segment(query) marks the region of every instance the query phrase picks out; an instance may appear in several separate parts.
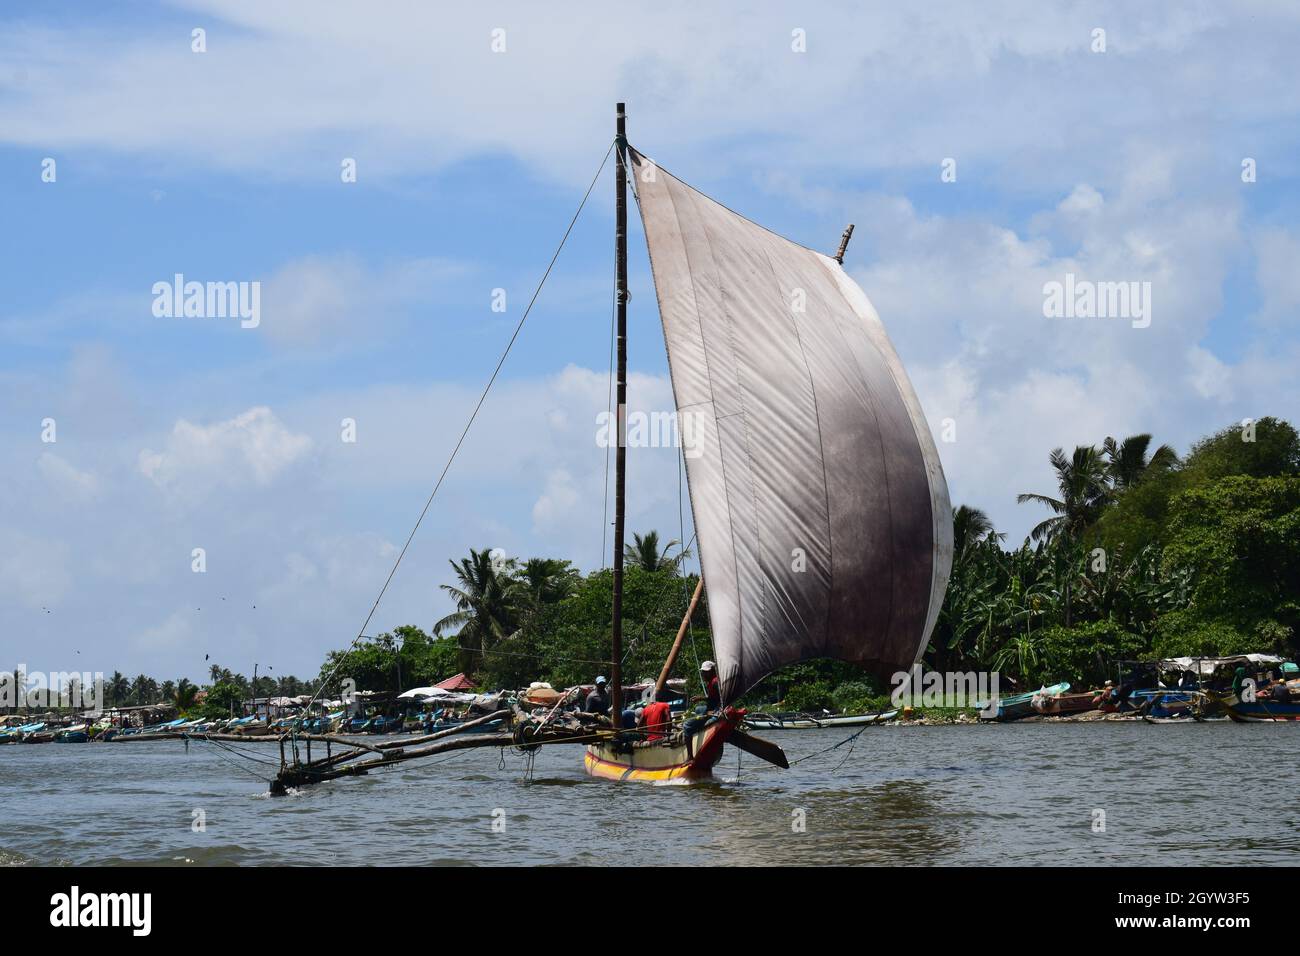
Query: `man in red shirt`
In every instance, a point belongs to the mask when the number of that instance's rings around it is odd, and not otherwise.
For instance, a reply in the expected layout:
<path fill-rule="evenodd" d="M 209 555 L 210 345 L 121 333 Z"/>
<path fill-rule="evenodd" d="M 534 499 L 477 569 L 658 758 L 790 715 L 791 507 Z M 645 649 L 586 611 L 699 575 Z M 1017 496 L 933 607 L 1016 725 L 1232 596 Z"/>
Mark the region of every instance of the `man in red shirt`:
<path fill-rule="evenodd" d="M 711 660 L 706 660 L 701 665 L 701 681 L 705 690 L 705 697 L 708 711 L 716 711 L 721 707 L 719 682 L 716 671 L 716 665 Z"/>
<path fill-rule="evenodd" d="M 671 714 L 669 704 L 660 700 L 658 700 L 645 706 L 642 717 L 644 729 L 646 733 L 646 739 L 652 741 L 662 739 L 672 731 Z"/>

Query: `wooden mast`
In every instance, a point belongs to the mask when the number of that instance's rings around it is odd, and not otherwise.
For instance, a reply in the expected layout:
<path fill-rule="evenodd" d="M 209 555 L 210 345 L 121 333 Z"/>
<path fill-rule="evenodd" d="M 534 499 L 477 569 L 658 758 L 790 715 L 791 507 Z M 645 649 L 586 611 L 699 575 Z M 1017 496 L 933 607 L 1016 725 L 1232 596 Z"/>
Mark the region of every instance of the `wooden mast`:
<path fill-rule="evenodd" d="M 611 720 L 616 731 L 620 728 L 622 716 L 622 612 L 624 561 L 626 448 L 625 443 L 627 356 L 627 240 L 625 104 L 620 102 L 616 106 L 616 250 L 617 360 L 617 384 L 616 388 L 617 432 L 615 479 L 615 500 L 611 656 Z"/>
<path fill-rule="evenodd" d="M 678 657 L 693 614 L 703 591 L 704 581 L 702 575 L 698 581 L 689 604 L 674 641 L 656 682 L 653 699 L 657 700 L 659 694 L 665 686 L 671 671 Z"/>

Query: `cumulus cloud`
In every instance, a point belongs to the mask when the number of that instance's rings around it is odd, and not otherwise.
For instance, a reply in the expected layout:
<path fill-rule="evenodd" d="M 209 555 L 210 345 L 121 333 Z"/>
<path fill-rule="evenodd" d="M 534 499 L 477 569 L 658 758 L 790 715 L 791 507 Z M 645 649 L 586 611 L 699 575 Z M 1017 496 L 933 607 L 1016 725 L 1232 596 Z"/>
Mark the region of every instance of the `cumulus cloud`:
<path fill-rule="evenodd" d="M 265 487 L 310 452 L 313 443 L 308 436 L 293 433 L 266 407 L 259 405 L 228 420 L 206 425 L 197 425 L 183 419 L 176 422 L 165 446 L 161 451 L 142 450 L 138 458 L 139 471 L 165 491 L 190 494 L 202 492 L 221 485 L 238 486 L 248 482 Z"/>
<path fill-rule="evenodd" d="M 1023 3 L 825 6 L 797 12 L 759 4 L 739 20 L 688 0 L 661 2 L 652 17 L 612 16 L 601 3 L 578 5 L 564 18 L 542 5 L 519 2 L 499 5 L 488 18 L 476 7 L 393 2 L 382 17 L 346 0 L 185 0 L 180 4 L 207 25 L 209 52 L 195 56 L 174 18 L 162 18 L 124 38 L 94 20 L 59 32 L 17 23 L 0 40 L 0 57 L 25 79 L 0 100 L 0 137 L 25 146 L 98 146 L 252 169 L 271 176 L 326 175 L 321 154 L 356 157 L 362 179 L 453 163 L 477 153 L 511 151 L 571 182 L 583 176 L 593 143 L 607 142 L 613 89 L 630 102 L 634 140 L 717 167 L 721 142 L 765 156 L 769 166 L 887 167 L 1011 156 L 1012 180 L 1055 178 L 1050 158 L 1069 154 L 1071 163 L 1092 170 L 1108 165 L 1107 149 L 1077 149 L 1080 130 L 1141 131 L 1155 140 L 1186 121 L 1205 122 L 1203 101 L 1233 104 L 1212 114 L 1216 125 L 1239 119 L 1259 135 L 1266 119 L 1295 108 L 1294 85 L 1259 81 L 1262 75 L 1288 75 L 1296 33 L 1295 18 L 1283 7 L 1253 4 L 1250 16 L 1226 16 L 1215 6 L 1192 4 L 1135 11 L 1117 0 L 1067 8 Z M 1092 53 L 1092 29 L 1107 24 L 1107 53 Z M 491 30 L 505 29 L 506 52 L 493 53 Z M 805 31 L 806 53 L 790 49 L 795 28 Z"/>

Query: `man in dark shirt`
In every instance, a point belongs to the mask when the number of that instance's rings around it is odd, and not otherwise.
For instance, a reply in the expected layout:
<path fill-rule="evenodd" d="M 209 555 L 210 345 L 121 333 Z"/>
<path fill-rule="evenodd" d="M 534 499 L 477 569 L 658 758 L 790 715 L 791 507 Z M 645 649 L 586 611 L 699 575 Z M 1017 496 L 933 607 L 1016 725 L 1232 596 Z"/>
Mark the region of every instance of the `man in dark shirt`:
<path fill-rule="evenodd" d="M 595 689 L 587 696 L 584 707 L 584 712 L 607 715 L 610 707 L 610 698 L 606 688 L 606 677 L 598 676 L 595 682 Z"/>
<path fill-rule="evenodd" d="M 1291 702 L 1291 696 L 1289 688 L 1285 680 L 1280 679 L 1271 686 L 1270 693 L 1270 697 L 1274 702 L 1283 704 Z"/>

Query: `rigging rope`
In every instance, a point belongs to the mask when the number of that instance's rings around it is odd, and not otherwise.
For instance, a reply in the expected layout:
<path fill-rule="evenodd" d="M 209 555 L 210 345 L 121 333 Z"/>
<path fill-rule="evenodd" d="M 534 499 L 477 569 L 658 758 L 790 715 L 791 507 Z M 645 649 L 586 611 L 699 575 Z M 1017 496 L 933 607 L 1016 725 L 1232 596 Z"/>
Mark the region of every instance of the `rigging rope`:
<path fill-rule="evenodd" d="M 580 202 L 532 295 L 458 439 L 436 483 L 395 561 L 372 607 L 358 633 L 345 652 L 336 662 L 304 710 L 308 712 L 320 694 L 330 683 L 338 669 L 352 652 L 363 637 L 387 590 L 444 480 L 516 341 L 528 316 L 570 235 L 615 146 L 612 141 Z"/>

